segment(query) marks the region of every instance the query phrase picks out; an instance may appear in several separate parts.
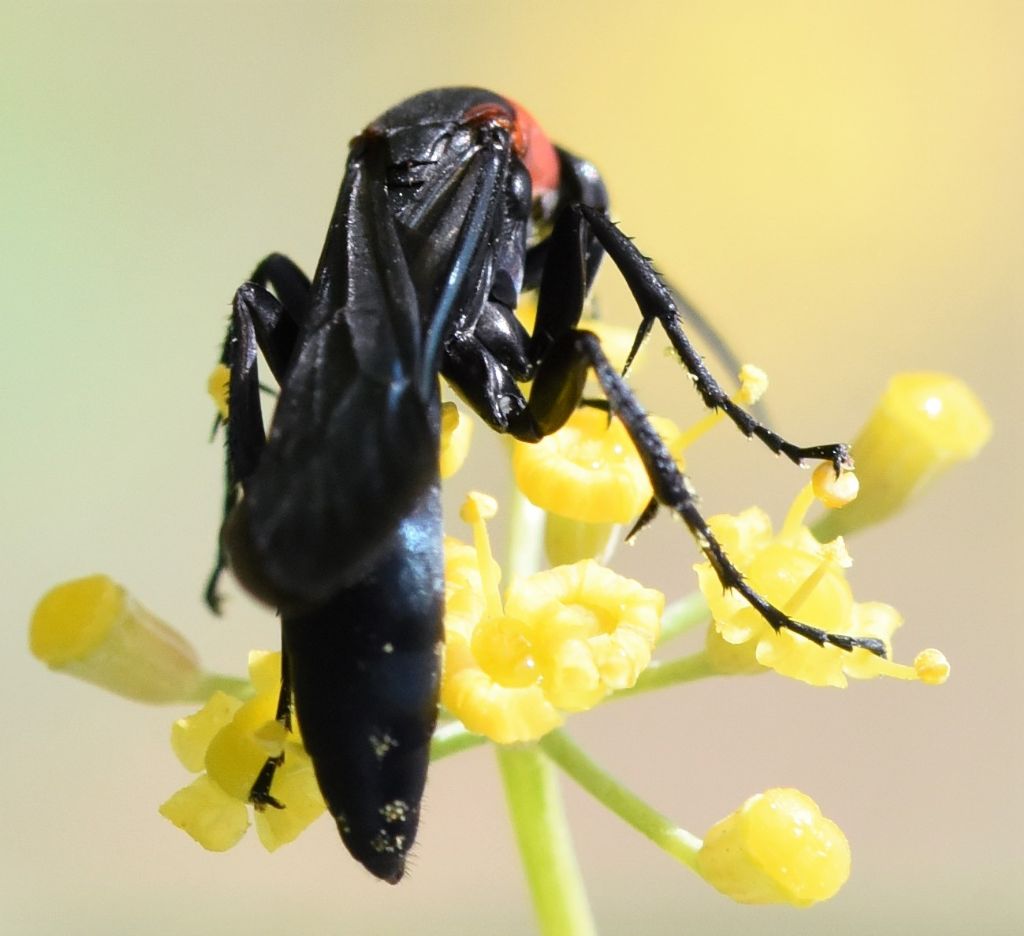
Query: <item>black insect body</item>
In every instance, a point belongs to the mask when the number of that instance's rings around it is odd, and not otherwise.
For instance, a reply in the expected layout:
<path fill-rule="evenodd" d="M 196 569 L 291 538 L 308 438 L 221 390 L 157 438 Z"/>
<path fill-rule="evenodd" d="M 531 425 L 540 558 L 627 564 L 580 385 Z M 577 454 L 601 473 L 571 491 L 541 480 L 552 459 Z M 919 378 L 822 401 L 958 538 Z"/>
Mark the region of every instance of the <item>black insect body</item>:
<path fill-rule="evenodd" d="M 559 429 L 580 402 L 587 373 L 594 371 L 612 410 L 622 419 L 644 460 L 656 497 L 644 520 L 661 504 L 681 515 L 726 587 L 738 589 L 773 626 L 847 649 L 860 645 L 880 653 L 879 643 L 830 634 L 792 620 L 751 589 L 723 552 L 698 511 L 693 491 L 593 334 L 577 328 L 584 300 L 604 251 L 624 275 L 642 313 L 636 348 L 656 321 L 662 326 L 708 407 L 722 409 L 743 432 L 798 463 L 806 458 L 831 460 L 837 470 L 848 461 L 844 446 L 797 447 L 780 438 L 727 398 L 683 333 L 677 302 L 633 244 L 608 220 L 605 188 L 592 165 L 551 144 L 521 106 L 483 89 L 453 88 L 422 93 L 389 110 L 353 140 L 340 193 L 313 281 L 278 253 L 266 258 L 236 294 L 221 361 L 230 367 L 226 502 L 221 553 L 206 596 L 215 608 L 217 578 L 226 560 L 247 590 L 280 610 L 284 668 L 278 717 L 287 724 L 293 704 L 325 800 L 349 851 L 377 877 L 397 883 L 416 832 L 436 717 L 442 645 L 443 564 L 438 472 L 441 374 L 493 429 L 533 442 Z M 260 351 L 281 387 L 268 437 L 263 430 L 256 352 Z M 530 335 L 513 314 L 520 292 L 539 286 L 538 316 Z M 256 805 L 275 805 L 270 789 L 277 761 L 269 761 L 251 792 Z M 528 400 L 518 385 L 533 380 Z"/>

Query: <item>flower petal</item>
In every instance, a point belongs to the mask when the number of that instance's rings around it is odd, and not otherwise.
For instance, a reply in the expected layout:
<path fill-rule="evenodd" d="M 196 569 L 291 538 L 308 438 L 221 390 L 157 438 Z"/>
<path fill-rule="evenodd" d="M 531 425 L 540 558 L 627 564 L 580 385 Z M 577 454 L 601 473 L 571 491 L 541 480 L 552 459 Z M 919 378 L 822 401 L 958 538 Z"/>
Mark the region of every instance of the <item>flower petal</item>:
<path fill-rule="evenodd" d="M 204 773 L 191 784 L 172 795 L 160 808 L 160 814 L 184 831 L 207 850 L 220 852 L 228 850 L 238 843 L 245 833 L 249 824 L 248 811 L 245 803 L 231 796 Z"/>

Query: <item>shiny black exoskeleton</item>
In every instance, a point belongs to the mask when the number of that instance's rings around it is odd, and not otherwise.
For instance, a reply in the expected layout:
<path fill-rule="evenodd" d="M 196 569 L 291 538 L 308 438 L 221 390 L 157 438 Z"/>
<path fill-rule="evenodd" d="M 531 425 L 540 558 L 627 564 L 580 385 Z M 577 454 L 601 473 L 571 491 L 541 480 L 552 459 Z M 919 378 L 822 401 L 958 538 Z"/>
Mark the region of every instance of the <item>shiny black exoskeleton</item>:
<path fill-rule="evenodd" d="M 708 406 L 721 409 L 743 430 L 794 461 L 828 458 L 838 469 L 848 459 L 843 445 L 796 448 L 730 401 L 682 332 L 679 298 L 662 283 L 649 263 L 607 217 L 606 190 L 592 165 L 551 144 L 525 110 L 506 98 L 478 88 L 451 88 L 419 94 L 386 112 L 352 141 L 342 186 L 313 281 L 279 253 L 266 258 L 236 294 L 221 361 L 230 368 L 226 501 L 221 553 L 206 596 L 216 608 L 216 580 L 226 560 L 246 588 L 281 612 L 284 678 L 278 717 L 288 723 L 293 704 L 325 800 L 349 851 L 377 877 L 397 883 L 416 833 L 436 714 L 443 634 L 443 562 L 438 470 L 441 374 L 493 429 L 533 442 L 558 429 L 580 403 L 586 375 L 593 370 L 612 410 L 625 423 L 648 469 L 655 496 L 643 522 L 662 504 L 682 516 L 726 587 L 739 590 L 775 628 L 786 627 L 819 642 L 880 651 L 877 643 L 830 634 L 792 620 L 753 591 L 725 555 L 697 509 L 694 494 L 623 379 L 610 366 L 595 335 L 577 328 L 586 294 L 605 251 L 627 280 L 643 316 L 634 352 L 655 322 L 660 323 Z M 264 432 L 256 352 L 260 351 L 281 388 L 268 437 Z M 532 287 L 540 289 L 536 327 L 528 334 L 514 314 L 519 293 Z M 275 806 L 270 787 L 277 761 L 269 761 L 252 790 L 255 804 Z M 528 399 L 519 387 L 532 380 Z"/>

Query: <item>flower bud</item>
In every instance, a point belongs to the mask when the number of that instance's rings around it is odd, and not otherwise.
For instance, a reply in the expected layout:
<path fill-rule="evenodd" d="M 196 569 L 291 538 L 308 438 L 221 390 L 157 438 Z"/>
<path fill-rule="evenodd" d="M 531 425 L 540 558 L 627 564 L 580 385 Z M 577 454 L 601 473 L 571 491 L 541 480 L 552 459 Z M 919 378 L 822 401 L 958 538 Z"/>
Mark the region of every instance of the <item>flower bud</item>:
<path fill-rule="evenodd" d="M 805 907 L 832 897 L 848 879 L 851 859 L 848 842 L 836 824 L 822 816 L 817 804 L 806 795 L 794 789 L 776 788 L 750 798 L 738 810 L 715 825 L 708 833 L 696 859 L 697 871 L 715 888 L 740 903 L 757 904 L 784 904 Z"/>
<path fill-rule="evenodd" d="M 157 704 L 201 699 L 206 675 L 200 667 L 196 651 L 181 635 L 141 605 L 121 586 L 105 575 L 94 575 L 63 583 L 50 590 L 40 601 L 33 614 L 30 626 L 30 647 L 33 654 L 52 669 L 61 671 L 130 699 Z"/>
<path fill-rule="evenodd" d="M 898 375 L 893 378 L 851 449 L 861 492 L 856 500 L 841 510 L 830 512 L 815 528 L 815 534 L 822 542 L 881 521 L 900 509 L 948 468 L 960 461 L 974 457 L 989 439 L 992 429 L 990 418 L 973 392 L 959 379 L 940 373 L 921 372 Z"/>

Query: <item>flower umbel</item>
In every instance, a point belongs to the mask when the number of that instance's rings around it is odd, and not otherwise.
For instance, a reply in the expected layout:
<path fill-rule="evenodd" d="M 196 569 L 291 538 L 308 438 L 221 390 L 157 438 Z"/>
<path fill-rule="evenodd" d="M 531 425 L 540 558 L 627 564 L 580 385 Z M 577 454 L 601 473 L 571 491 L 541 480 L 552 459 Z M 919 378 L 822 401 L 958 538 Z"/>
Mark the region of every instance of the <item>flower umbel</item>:
<path fill-rule="evenodd" d="M 493 559 L 486 523 L 498 510 L 494 499 L 470 494 L 460 515 L 473 531 L 473 544 L 445 539 L 445 647 L 441 722 L 430 745 L 433 759 L 493 740 L 532 893 L 545 935 L 580 936 L 594 932 L 560 801 L 556 767 L 653 842 L 735 901 L 807 906 L 833 896 L 849 875 L 850 855 L 846 839 L 809 798 L 794 789 L 774 789 L 753 797 L 699 839 L 631 793 L 575 746 L 561 725 L 617 693 L 620 698 L 710 676 L 775 671 L 813 685 L 845 686 L 848 680 L 884 675 L 938 685 L 949 676 L 949 664 L 938 650 L 923 650 L 910 665 L 892 662 L 892 636 L 903 620 L 889 604 L 855 601 L 846 576 L 852 561 L 840 534 L 890 514 L 947 465 L 976 451 L 991 431 L 983 411 L 966 388 L 938 374 L 897 378 L 855 446 L 859 476 L 820 466 L 777 531 L 759 507 L 709 520 L 710 530 L 751 588 L 787 616 L 826 631 L 881 642 L 887 657 L 815 644 L 784 629 L 777 633 L 741 594 L 725 590 L 710 563 L 695 565 L 701 590 L 666 607 L 663 594 L 614 572 L 607 566 L 619 524 L 652 517 L 652 487 L 643 463 L 623 425 L 599 407 L 581 407 L 562 430 L 536 444 L 515 446 L 514 472 L 522 493 L 513 500 L 507 587 L 501 591 L 502 567 Z M 210 851 L 228 850 L 241 839 L 252 822 L 268 851 L 293 840 L 326 809 L 299 728 L 281 701 L 281 654 L 253 652 L 247 680 L 207 673 L 188 643 L 105 575 L 61 584 L 43 597 L 32 619 L 31 649 L 45 664 L 134 699 L 150 702 L 201 702 L 203 708 L 173 724 L 171 748 L 195 779 L 159 807 L 163 815 Z M 440 469 L 445 478 L 458 469 L 468 452 L 471 423 L 449 402 L 441 412 Z M 708 620 L 705 649 L 670 661 L 651 661 L 660 634 L 677 636 Z M 723 416 L 715 411 L 682 433 L 666 420 L 652 420 L 674 460 Z M 766 377 L 755 368 L 745 367 L 735 401 L 749 405 L 765 391 Z M 227 369 L 219 367 L 208 386 L 223 420 L 228 419 Z M 812 531 L 804 519 L 815 498 L 832 511 Z M 632 331 L 611 340 L 623 360 L 632 346 Z M 546 546 L 552 567 L 540 568 L 541 542 Z M 261 784 L 268 780 L 268 761 L 277 766 L 268 793 Z M 395 741 L 370 735 L 371 744 Z M 700 546 L 717 557 L 701 534 Z"/>
<path fill-rule="evenodd" d="M 563 722 L 564 713 L 588 710 L 614 690 L 631 687 L 650 660 L 664 603 L 663 595 L 616 574 L 589 559 L 512 581 L 503 604 L 498 589 L 499 571 L 491 556 L 485 521 L 497 511 L 494 500 L 474 493 L 468 499 L 461 516 L 474 528 L 475 549 L 450 539 L 446 545 L 446 651 L 441 703 L 470 729 L 503 744 L 535 740 Z"/>

